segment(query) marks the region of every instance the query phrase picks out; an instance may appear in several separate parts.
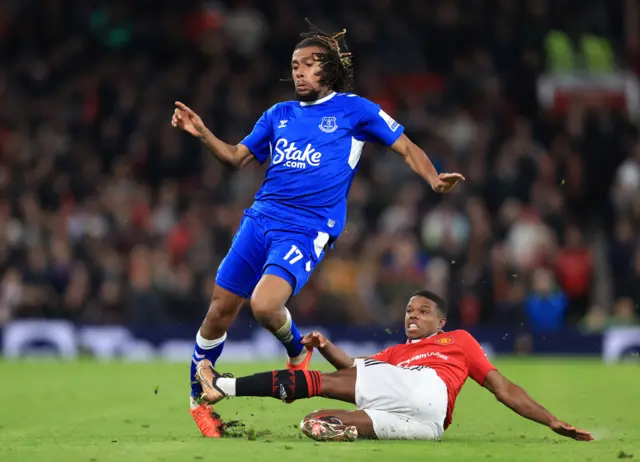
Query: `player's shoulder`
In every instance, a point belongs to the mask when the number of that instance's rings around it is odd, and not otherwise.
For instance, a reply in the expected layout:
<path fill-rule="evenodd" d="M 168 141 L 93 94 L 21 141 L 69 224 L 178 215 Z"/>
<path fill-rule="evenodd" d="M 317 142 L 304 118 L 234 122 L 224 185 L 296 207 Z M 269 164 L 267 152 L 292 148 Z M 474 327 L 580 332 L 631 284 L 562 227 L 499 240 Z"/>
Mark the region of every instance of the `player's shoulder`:
<path fill-rule="evenodd" d="M 350 106 L 358 108 L 365 107 L 378 107 L 378 105 L 370 100 L 354 93 L 336 93 L 335 101 L 346 106 Z"/>
<path fill-rule="evenodd" d="M 456 329 L 458 330 L 449 331 L 444 333 L 444 334 L 448 334 L 453 340 L 463 342 L 471 341 L 475 341 L 475 338 L 467 330 L 461 329 Z"/>
<path fill-rule="evenodd" d="M 271 114 L 275 114 L 297 107 L 299 107 L 299 103 L 296 101 L 282 101 L 276 103 L 269 108 L 266 112 Z"/>
<path fill-rule="evenodd" d="M 336 97 L 346 100 L 351 101 L 357 101 L 365 99 L 367 99 L 361 96 L 351 92 L 336 93 Z"/>

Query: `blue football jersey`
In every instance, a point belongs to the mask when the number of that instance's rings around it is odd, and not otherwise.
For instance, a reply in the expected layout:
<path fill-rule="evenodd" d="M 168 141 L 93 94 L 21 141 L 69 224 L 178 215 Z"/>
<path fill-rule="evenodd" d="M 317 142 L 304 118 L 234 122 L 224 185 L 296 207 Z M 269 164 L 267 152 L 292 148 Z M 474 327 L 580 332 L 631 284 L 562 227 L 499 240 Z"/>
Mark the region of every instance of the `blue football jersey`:
<path fill-rule="evenodd" d="M 241 143 L 247 147 L 261 164 L 270 159 L 263 183 L 256 195 L 252 209 L 282 222 L 305 226 L 313 230 L 327 233 L 334 240 L 339 236 L 345 225 L 347 210 L 347 195 L 358 167 L 364 144 L 368 141 L 390 146 L 400 137 L 405 129 L 374 103 L 355 94 L 332 93 L 321 99 L 313 102 L 288 101 L 276 104 L 265 112 L 258 121 L 253 130 Z"/>

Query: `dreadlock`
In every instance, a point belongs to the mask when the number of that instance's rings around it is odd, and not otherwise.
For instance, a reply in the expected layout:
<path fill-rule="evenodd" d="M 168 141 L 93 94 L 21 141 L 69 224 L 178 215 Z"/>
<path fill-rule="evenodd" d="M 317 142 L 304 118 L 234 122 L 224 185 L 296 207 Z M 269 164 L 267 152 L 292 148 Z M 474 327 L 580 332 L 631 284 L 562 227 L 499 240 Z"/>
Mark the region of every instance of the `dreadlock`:
<path fill-rule="evenodd" d="M 296 45 L 295 50 L 311 46 L 318 46 L 324 48 L 327 52 L 316 53 L 314 58 L 321 63 L 322 73 L 320 83 L 327 86 L 337 92 L 345 92 L 351 90 L 354 76 L 353 70 L 352 53 L 349 52 L 345 41 L 346 29 L 344 29 L 340 32 L 332 34 L 324 32 L 312 23 L 306 17 L 305 20 L 309 25 L 312 31 L 301 34 L 302 40 Z"/>

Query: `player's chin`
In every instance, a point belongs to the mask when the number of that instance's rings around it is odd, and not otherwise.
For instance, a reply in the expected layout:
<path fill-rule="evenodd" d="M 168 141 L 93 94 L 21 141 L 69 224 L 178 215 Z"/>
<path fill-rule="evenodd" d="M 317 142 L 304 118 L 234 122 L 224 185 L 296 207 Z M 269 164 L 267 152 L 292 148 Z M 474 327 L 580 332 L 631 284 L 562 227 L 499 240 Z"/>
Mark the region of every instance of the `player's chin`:
<path fill-rule="evenodd" d="M 424 336 L 424 334 L 423 330 L 417 327 L 405 327 L 405 334 L 407 338 L 411 340 L 416 339 L 418 339 Z"/>
<path fill-rule="evenodd" d="M 309 102 L 317 100 L 319 92 L 318 91 L 308 87 L 301 88 L 296 88 L 296 98 L 300 101 L 305 102 Z"/>

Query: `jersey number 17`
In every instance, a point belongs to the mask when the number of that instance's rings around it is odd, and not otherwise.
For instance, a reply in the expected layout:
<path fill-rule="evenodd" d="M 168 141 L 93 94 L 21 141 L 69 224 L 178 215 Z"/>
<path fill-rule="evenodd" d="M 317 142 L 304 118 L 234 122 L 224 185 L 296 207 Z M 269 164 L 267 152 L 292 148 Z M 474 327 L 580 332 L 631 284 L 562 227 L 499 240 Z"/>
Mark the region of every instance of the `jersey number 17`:
<path fill-rule="evenodd" d="M 292 245 L 290 250 L 289 251 L 284 257 L 283 259 L 291 264 L 293 264 L 297 262 L 303 258 L 303 253 L 294 245 Z"/>

